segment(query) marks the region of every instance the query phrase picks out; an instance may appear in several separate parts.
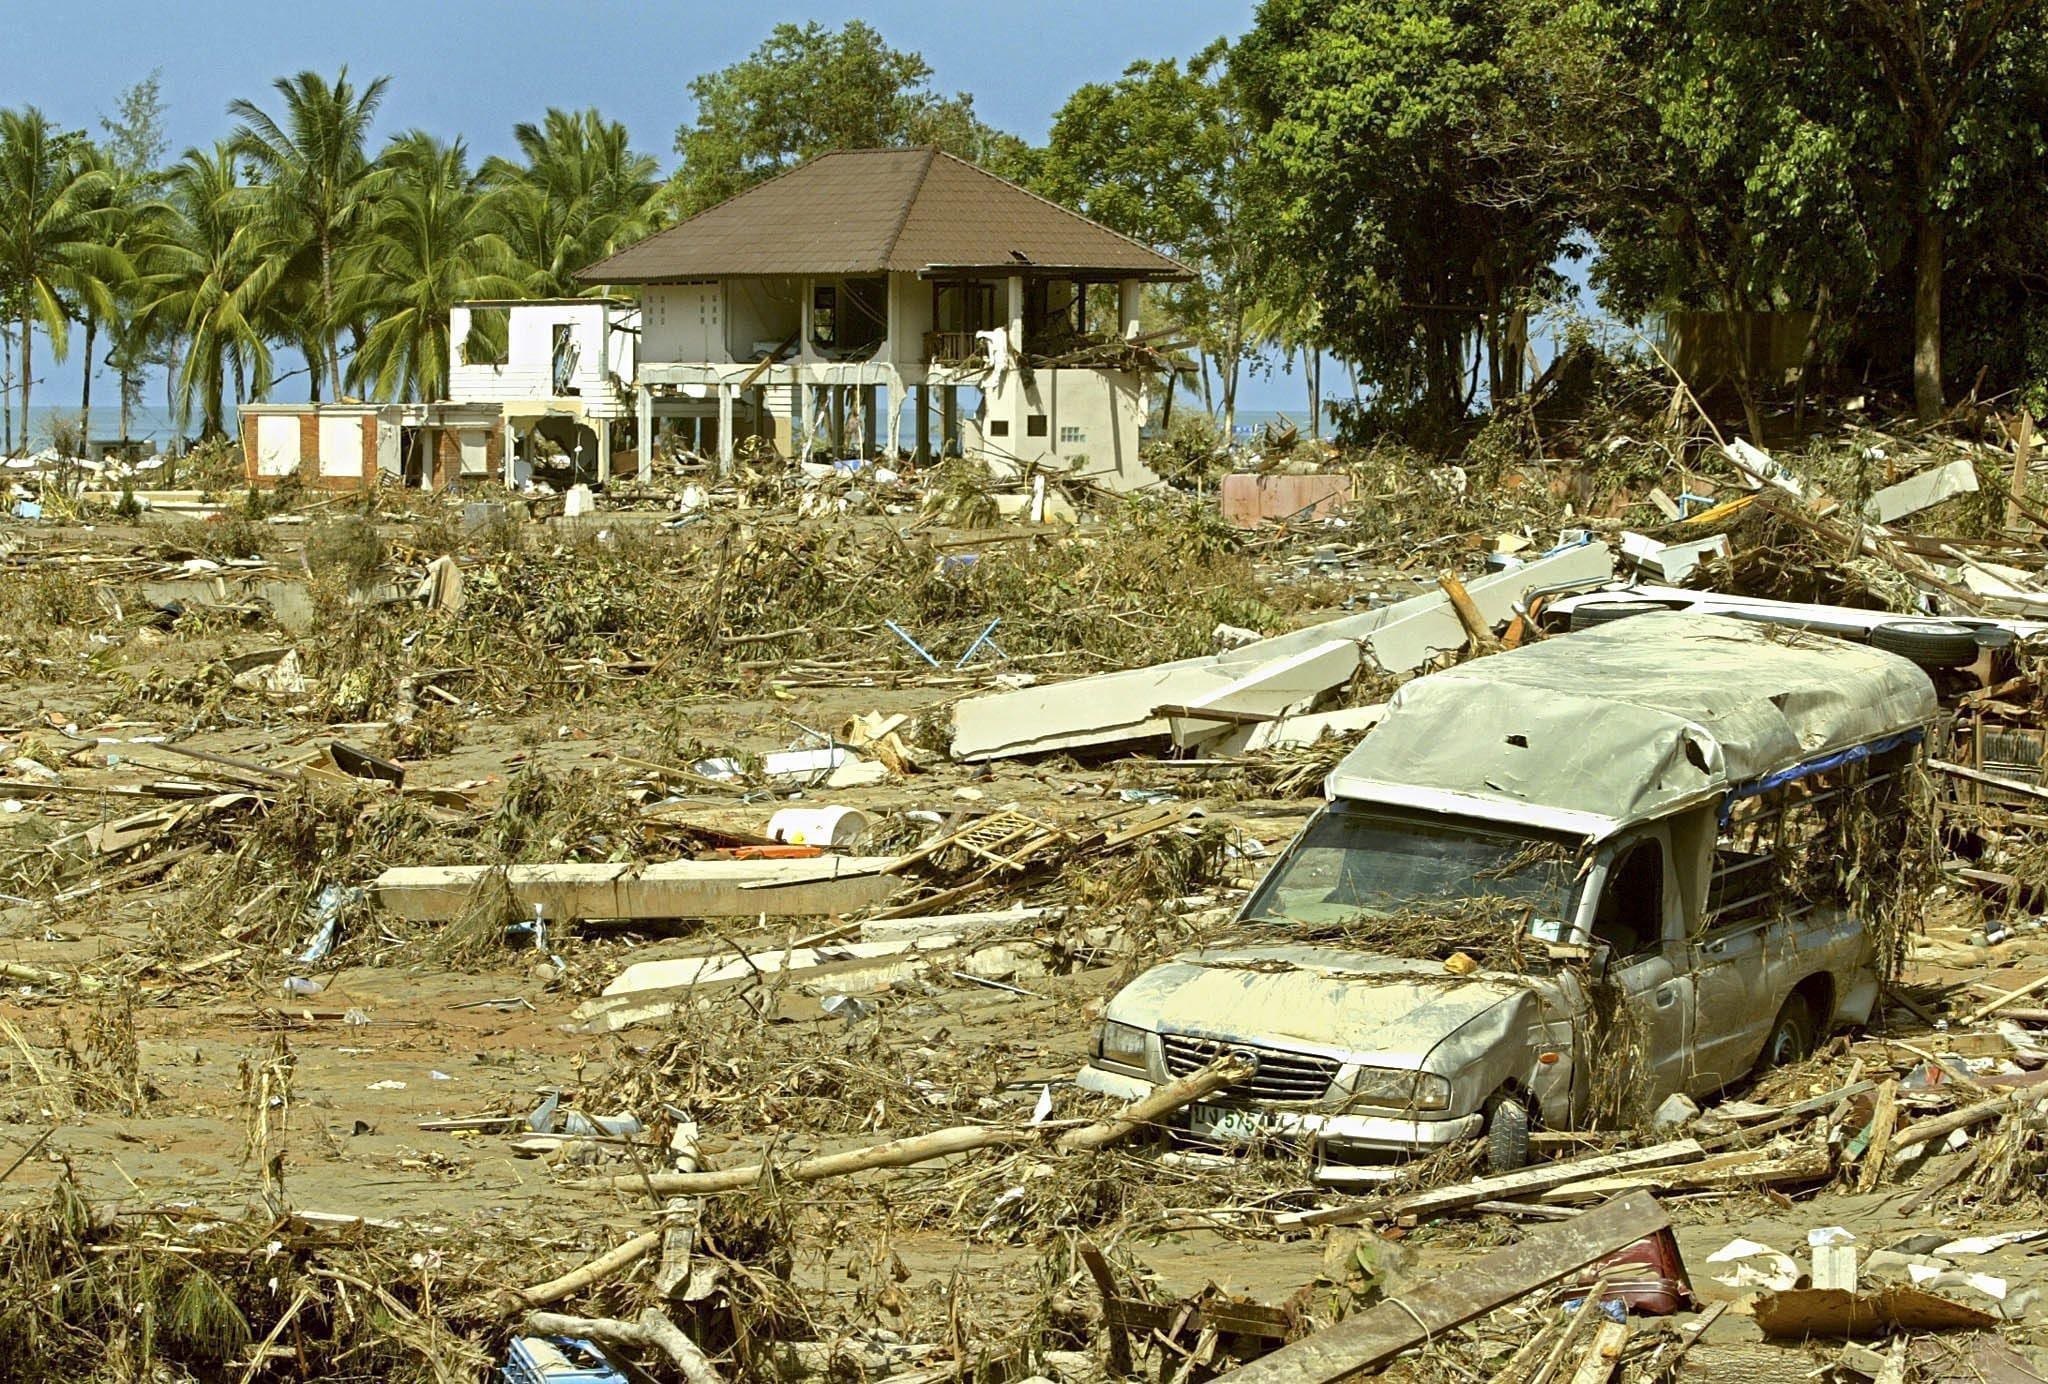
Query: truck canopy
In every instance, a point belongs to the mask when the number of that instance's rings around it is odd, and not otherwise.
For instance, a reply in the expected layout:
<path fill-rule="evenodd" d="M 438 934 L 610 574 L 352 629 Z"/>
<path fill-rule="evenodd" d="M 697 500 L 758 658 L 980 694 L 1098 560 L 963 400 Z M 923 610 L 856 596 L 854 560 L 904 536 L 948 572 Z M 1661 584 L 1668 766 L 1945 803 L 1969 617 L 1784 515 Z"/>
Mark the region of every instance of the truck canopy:
<path fill-rule="evenodd" d="M 1685 806 L 1714 799 L 1789 768 L 1918 729 L 1936 715 L 1936 693 L 1926 673 L 1904 658 L 1854 643 L 1714 616 L 1650 612 L 1478 660 L 1405 684 L 1393 698 L 1385 721 L 1338 765 L 1325 783 L 1328 797 L 1445 812 L 1568 832 L 1594 839 Z"/>

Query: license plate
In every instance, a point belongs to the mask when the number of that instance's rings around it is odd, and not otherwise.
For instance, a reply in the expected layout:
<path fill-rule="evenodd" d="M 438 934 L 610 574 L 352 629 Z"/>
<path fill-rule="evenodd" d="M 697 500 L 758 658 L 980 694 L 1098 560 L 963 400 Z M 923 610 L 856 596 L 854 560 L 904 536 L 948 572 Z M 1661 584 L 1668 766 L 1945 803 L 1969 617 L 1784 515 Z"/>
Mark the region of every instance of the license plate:
<path fill-rule="evenodd" d="M 1250 1109 L 1197 1104 L 1190 1107 L 1190 1132 L 1196 1137 L 1223 1143 L 1247 1143 L 1257 1141 L 1266 1131 L 1266 1125 L 1259 1112 Z"/>

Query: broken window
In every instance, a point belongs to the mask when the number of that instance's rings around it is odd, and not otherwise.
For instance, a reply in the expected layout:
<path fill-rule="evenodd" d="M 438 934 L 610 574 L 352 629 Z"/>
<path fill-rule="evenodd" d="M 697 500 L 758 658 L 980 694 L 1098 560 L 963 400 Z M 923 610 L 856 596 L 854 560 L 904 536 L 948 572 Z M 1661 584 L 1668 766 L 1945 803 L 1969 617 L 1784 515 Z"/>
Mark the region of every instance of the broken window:
<path fill-rule="evenodd" d="M 551 340 L 551 366 L 552 391 L 557 397 L 579 393 L 573 382 L 579 362 L 579 352 L 575 342 L 572 323 L 553 324 Z"/>
<path fill-rule="evenodd" d="M 841 359 L 861 358 L 871 354 L 887 335 L 887 280 L 883 276 L 846 279 L 813 287 L 812 343 L 817 350 Z"/>
<path fill-rule="evenodd" d="M 480 307 L 470 309 L 469 330 L 462 343 L 461 356 L 463 365 L 502 366 L 508 363 L 510 309 L 501 307 Z"/>
<path fill-rule="evenodd" d="M 1338 806 L 1314 819 L 1284 863 L 1263 884 L 1245 914 L 1251 920 L 1316 924 L 1342 923 L 1360 915 L 1385 916 L 1416 910 L 1440 910 L 1480 900 L 1497 900 L 1539 921 L 1558 922 L 1572 916 L 1577 874 L 1575 852 L 1551 839 L 1488 831 L 1450 820 L 1397 818 Z"/>
<path fill-rule="evenodd" d="M 1796 917 L 1820 905 L 1846 906 L 1859 885 L 1857 862 L 1896 861 L 1907 846 L 1908 814 L 1899 809 L 1912 752 L 1901 749 L 1733 800 L 1718 837 L 1703 924 L 1708 931 L 1756 922 L 1780 912 Z"/>
<path fill-rule="evenodd" d="M 1662 939 L 1664 887 L 1664 857 L 1660 841 L 1644 840 L 1628 848 L 1611 866 L 1591 926 L 1593 940 L 1609 947 L 1613 961 L 1620 961 L 1654 950 Z"/>

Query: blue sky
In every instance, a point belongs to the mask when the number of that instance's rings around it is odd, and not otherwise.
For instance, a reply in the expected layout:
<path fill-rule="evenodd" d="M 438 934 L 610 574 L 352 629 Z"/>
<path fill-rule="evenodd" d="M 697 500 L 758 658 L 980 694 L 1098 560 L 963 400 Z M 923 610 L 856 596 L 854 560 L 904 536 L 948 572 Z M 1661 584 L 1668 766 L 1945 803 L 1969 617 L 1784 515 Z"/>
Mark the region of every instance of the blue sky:
<path fill-rule="evenodd" d="M 39 0 L 0 0 L 0 32 L 7 35 L 0 104 L 37 104 L 59 122 L 93 130 L 122 88 L 160 69 L 173 153 L 226 136 L 228 100 L 244 96 L 270 107 L 270 80 L 304 68 L 391 76 L 378 136 L 412 127 L 466 138 L 476 157 L 510 151 L 510 128 L 553 107 L 596 107 L 626 124 L 637 146 L 673 164 L 673 132 L 689 115 L 688 80 L 746 56 L 777 22 L 867 20 L 896 46 L 920 51 L 932 66 L 939 90 L 970 92 L 983 119 L 1038 142 L 1067 94 L 1086 81 L 1114 79 L 1134 59 L 1190 55 L 1220 35 L 1239 35 L 1250 25 L 1255 0 L 1034 0 L 1030 5 L 909 3 L 903 0 L 801 5 L 637 4 L 606 0 L 543 4 L 528 0 L 362 0 L 345 7 L 197 0 L 171 5 L 118 0 L 82 7 Z M 1302 411 L 1303 386 L 1291 376 L 1247 380 L 1240 406 Z M 75 349 L 68 363 L 37 370 L 36 403 L 77 407 L 81 362 Z M 114 381 L 102 372 L 94 381 L 95 403 L 114 403 Z M 151 387 L 149 404 L 161 404 L 161 387 Z"/>

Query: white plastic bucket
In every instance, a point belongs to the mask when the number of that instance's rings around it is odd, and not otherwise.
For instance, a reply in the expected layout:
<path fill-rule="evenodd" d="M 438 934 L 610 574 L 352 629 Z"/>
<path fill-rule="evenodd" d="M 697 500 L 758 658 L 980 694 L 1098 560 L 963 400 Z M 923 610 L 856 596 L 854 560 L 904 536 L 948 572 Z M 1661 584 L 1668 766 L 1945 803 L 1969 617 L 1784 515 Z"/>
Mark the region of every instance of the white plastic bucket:
<path fill-rule="evenodd" d="M 866 814 L 855 808 L 834 806 L 821 808 L 785 808 L 774 813 L 767 824 L 767 835 L 773 840 L 787 844 L 839 848 L 850 847 L 868 831 L 869 820 Z"/>

